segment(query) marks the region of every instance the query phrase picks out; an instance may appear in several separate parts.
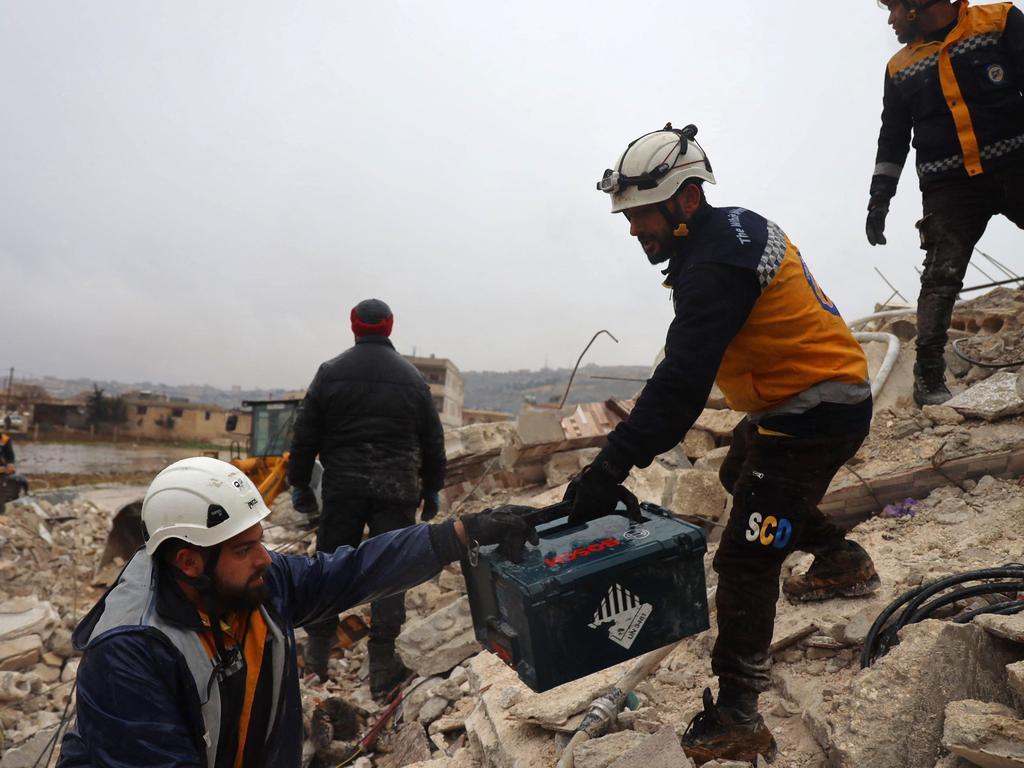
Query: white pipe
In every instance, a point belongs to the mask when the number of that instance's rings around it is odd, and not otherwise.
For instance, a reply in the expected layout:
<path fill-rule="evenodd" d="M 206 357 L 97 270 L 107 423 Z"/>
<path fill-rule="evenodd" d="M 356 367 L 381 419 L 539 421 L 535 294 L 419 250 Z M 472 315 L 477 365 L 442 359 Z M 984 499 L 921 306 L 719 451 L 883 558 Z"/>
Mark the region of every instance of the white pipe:
<path fill-rule="evenodd" d="M 899 338 L 893 334 L 884 332 L 854 332 L 853 336 L 859 343 L 872 342 L 882 342 L 888 344 L 885 356 L 871 384 L 872 398 L 877 399 L 893 368 L 900 352 L 901 344 Z"/>
<path fill-rule="evenodd" d="M 852 330 L 869 322 L 876 319 L 906 315 L 916 315 L 916 305 L 901 309 L 887 310 L 878 312 L 853 320 L 848 323 L 848 327 Z"/>
<path fill-rule="evenodd" d="M 608 728 L 612 719 L 616 716 L 627 696 L 642 681 L 682 642 L 680 641 L 649 652 L 640 658 L 618 681 L 607 693 L 593 701 L 586 711 L 583 721 L 563 751 L 556 768 L 573 768 L 574 763 L 573 751 L 577 745 L 592 738 L 592 733 L 602 732 Z"/>

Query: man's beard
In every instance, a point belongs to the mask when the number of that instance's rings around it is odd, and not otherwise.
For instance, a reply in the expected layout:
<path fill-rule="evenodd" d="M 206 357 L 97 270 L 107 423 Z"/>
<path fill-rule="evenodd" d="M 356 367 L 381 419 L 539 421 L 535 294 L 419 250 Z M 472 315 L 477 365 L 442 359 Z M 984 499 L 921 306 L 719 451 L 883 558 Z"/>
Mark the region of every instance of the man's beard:
<path fill-rule="evenodd" d="M 215 578 L 214 583 L 214 595 L 225 611 L 239 613 L 247 613 L 259 608 L 267 598 L 269 593 L 266 583 L 257 584 L 248 584 L 243 587 L 229 587 Z"/>

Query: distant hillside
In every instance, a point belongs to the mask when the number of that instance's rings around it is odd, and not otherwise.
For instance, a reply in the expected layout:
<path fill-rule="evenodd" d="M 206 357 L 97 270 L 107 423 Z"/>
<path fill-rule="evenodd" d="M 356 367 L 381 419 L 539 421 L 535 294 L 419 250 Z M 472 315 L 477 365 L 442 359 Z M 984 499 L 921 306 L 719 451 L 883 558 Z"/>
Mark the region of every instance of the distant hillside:
<path fill-rule="evenodd" d="M 571 376 L 571 369 L 543 369 L 538 371 L 519 370 L 506 372 L 476 371 L 463 372 L 465 383 L 465 407 L 470 408 L 517 413 L 525 399 L 537 403 L 560 402 Z M 581 403 L 602 401 L 612 397 L 629 399 L 639 391 L 651 370 L 645 366 L 607 366 L 587 365 L 579 368 L 567 399 L 567 403 Z M 637 380 L 623 381 L 595 378 L 601 376 Z"/>
<path fill-rule="evenodd" d="M 463 372 L 465 383 L 465 407 L 517 413 L 525 399 L 537 403 L 560 402 L 569 380 L 571 369 L 543 369 L 538 371 L 523 370 L 506 372 L 478 371 Z M 238 407 L 243 400 L 276 399 L 292 393 L 281 389 L 259 390 L 225 390 L 205 385 L 170 385 L 152 382 L 127 383 L 107 380 L 101 381 L 85 378 L 71 380 L 48 377 L 37 379 L 20 379 L 19 384 L 40 386 L 56 398 L 68 398 L 98 386 L 110 395 L 142 390 L 196 402 L 230 408 Z M 577 372 L 567 402 L 578 403 L 603 401 L 611 397 L 630 398 L 639 391 L 651 369 L 644 366 L 606 366 L 586 365 Z M 623 381 L 601 379 L 597 376 L 616 377 L 633 381 Z"/>

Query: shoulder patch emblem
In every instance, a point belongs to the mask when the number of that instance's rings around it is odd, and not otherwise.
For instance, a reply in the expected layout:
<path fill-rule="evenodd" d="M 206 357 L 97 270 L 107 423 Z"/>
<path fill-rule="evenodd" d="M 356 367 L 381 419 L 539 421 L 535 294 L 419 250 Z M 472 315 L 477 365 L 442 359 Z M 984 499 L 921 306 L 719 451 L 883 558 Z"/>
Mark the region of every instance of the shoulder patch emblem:
<path fill-rule="evenodd" d="M 990 81 L 995 84 L 1001 84 L 1005 79 L 1005 70 L 1001 65 L 993 64 L 987 68 L 987 76 Z"/>

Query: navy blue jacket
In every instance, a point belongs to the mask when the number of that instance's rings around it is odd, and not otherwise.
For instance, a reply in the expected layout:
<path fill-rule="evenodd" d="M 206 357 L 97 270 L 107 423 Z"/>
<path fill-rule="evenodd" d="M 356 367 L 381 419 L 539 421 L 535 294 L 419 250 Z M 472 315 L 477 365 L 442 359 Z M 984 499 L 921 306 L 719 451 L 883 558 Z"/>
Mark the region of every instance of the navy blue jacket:
<path fill-rule="evenodd" d="M 84 652 L 77 680 L 77 721 L 64 737 L 58 768 L 125 768 L 143 766 L 170 768 L 208 768 L 200 701 L 197 686 L 181 652 L 157 628 L 141 623 L 118 626 L 91 637 L 114 586 L 74 630 L 75 646 Z M 272 562 L 264 576 L 270 594 L 263 607 L 286 639 L 279 711 L 272 715 L 264 765 L 279 768 L 296 768 L 301 765 L 303 725 L 293 629 L 363 603 L 406 590 L 437 575 L 443 562 L 434 549 L 428 525 L 418 525 L 369 539 L 356 548 L 342 547 L 330 554 L 319 553 L 313 558 L 271 553 Z M 150 590 L 155 596 L 158 568 L 152 568 Z"/>

